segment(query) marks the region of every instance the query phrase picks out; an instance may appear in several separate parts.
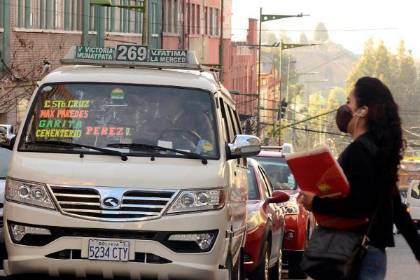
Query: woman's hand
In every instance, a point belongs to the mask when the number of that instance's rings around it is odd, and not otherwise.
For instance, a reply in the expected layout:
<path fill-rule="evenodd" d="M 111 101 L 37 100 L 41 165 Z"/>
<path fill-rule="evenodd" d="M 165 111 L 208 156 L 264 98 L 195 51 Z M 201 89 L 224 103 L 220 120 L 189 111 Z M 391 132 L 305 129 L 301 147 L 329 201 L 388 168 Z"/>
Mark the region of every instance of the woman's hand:
<path fill-rule="evenodd" d="M 302 191 L 303 192 L 300 192 L 298 197 L 297 200 L 300 203 L 304 206 L 304 208 L 310 211 L 312 210 L 312 206 L 313 200 L 316 195 L 315 194 L 310 192 L 306 192 Z"/>

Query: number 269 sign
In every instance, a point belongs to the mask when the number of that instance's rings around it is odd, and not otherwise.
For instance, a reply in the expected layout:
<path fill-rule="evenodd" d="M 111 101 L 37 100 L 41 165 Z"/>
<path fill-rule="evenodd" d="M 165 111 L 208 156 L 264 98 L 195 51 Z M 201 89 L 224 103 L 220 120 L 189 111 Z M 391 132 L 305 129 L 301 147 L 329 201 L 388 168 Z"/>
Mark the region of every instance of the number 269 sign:
<path fill-rule="evenodd" d="M 116 49 L 116 60 L 119 61 L 132 61 L 143 62 L 147 61 L 148 57 L 148 49 L 146 46 L 130 45 L 118 45 Z"/>

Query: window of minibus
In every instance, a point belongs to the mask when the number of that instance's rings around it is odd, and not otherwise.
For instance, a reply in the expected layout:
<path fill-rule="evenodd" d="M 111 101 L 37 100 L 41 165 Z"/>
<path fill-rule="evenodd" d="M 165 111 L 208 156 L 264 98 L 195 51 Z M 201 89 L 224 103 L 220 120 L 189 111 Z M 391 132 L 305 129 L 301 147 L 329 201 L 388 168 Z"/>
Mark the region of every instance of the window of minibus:
<path fill-rule="evenodd" d="M 138 156 L 146 156 L 151 154 L 155 156 L 182 157 L 181 154 L 136 146 L 129 144 L 142 144 L 153 145 L 195 153 L 210 159 L 219 159 L 219 154 L 215 121 L 215 112 L 214 99 L 211 93 L 200 89 L 158 86 L 100 83 L 62 83 L 44 85 L 38 92 L 23 132 L 19 147 L 19 151 L 38 151 L 78 153 L 82 147 L 59 145 L 45 145 L 46 141 L 64 142 L 110 149 L 123 150 L 127 155 Z"/>

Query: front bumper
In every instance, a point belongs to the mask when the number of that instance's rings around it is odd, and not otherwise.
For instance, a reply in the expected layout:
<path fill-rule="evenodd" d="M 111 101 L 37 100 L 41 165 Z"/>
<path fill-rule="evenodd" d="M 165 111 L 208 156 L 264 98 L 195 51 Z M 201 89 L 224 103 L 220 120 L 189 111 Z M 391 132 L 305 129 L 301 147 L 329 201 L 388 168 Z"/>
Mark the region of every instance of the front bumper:
<path fill-rule="evenodd" d="M 57 277 L 64 275 L 73 275 L 77 277 L 84 277 L 97 275 L 105 278 L 126 277 L 137 279 L 148 277 L 159 279 L 226 279 L 226 270 L 222 269 L 226 261 L 228 242 L 225 225 L 226 217 L 226 210 L 171 216 L 165 216 L 160 219 L 137 222 L 102 222 L 79 219 L 63 215 L 59 212 L 41 209 L 14 203 L 6 203 L 5 214 L 5 241 L 8 253 L 8 259 L 5 263 L 5 271 L 7 275 L 30 273 L 39 273 Z M 172 250 L 161 240 L 154 238 L 149 238 L 151 233 L 159 234 L 163 232 L 198 232 L 218 230 L 217 238 L 211 250 L 206 253 L 177 253 Z M 117 240 L 130 240 L 130 262 L 102 261 L 87 260 L 87 246 L 89 238 Z M 47 243 L 36 246 L 21 245 L 13 243 L 9 231 L 9 222 L 31 225 L 62 230 L 63 234 Z"/>
<path fill-rule="evenodd" d="M 261 259 L 262 246 L 264 246 L 265 239 L 265 230 L 264 226 L 260 226 L 251 232 L 247 232 L 246 241 L 244 251 L 245 252 L 244 269 L 247 273 L 252 273 L 258 266 Z"/>

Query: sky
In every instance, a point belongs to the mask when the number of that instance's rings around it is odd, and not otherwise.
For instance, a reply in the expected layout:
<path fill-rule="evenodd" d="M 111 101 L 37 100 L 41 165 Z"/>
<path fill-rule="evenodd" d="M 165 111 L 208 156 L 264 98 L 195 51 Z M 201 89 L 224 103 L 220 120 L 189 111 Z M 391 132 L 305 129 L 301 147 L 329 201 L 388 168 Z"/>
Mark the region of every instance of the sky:
<path fill-rule="evenodd" d="M 234 40 L 245 40 L 248 23 L 248 18 L 259 18 L 259 8 L 263 7 L 263 14 L 296 14 L 300 13 L 309 14 L 309 17 L 283 19 L 271 22 L 264 22 L 262 28 L 263 32 L 270 30 L 279 32 L 284 29 L 289 36 L 298 42 L 300 33 L 304 31 L 310 40 L 313 35 L 313 30 L 318 22 L 323 22 L 329 31 L 329 35 L 331 40 L 342 45 L 356 54 L 362 54 L 365 41 L 371 37 L 377 42 L 383 40 L 391 50 L 395 51 L 401 39 L 405 41 L 407 49 L 411 50 L 416 58 L 420 59 L 420 1 L 416 0 L 298 0 L 233 0 L 232 14 L 232 31 Z"/>

